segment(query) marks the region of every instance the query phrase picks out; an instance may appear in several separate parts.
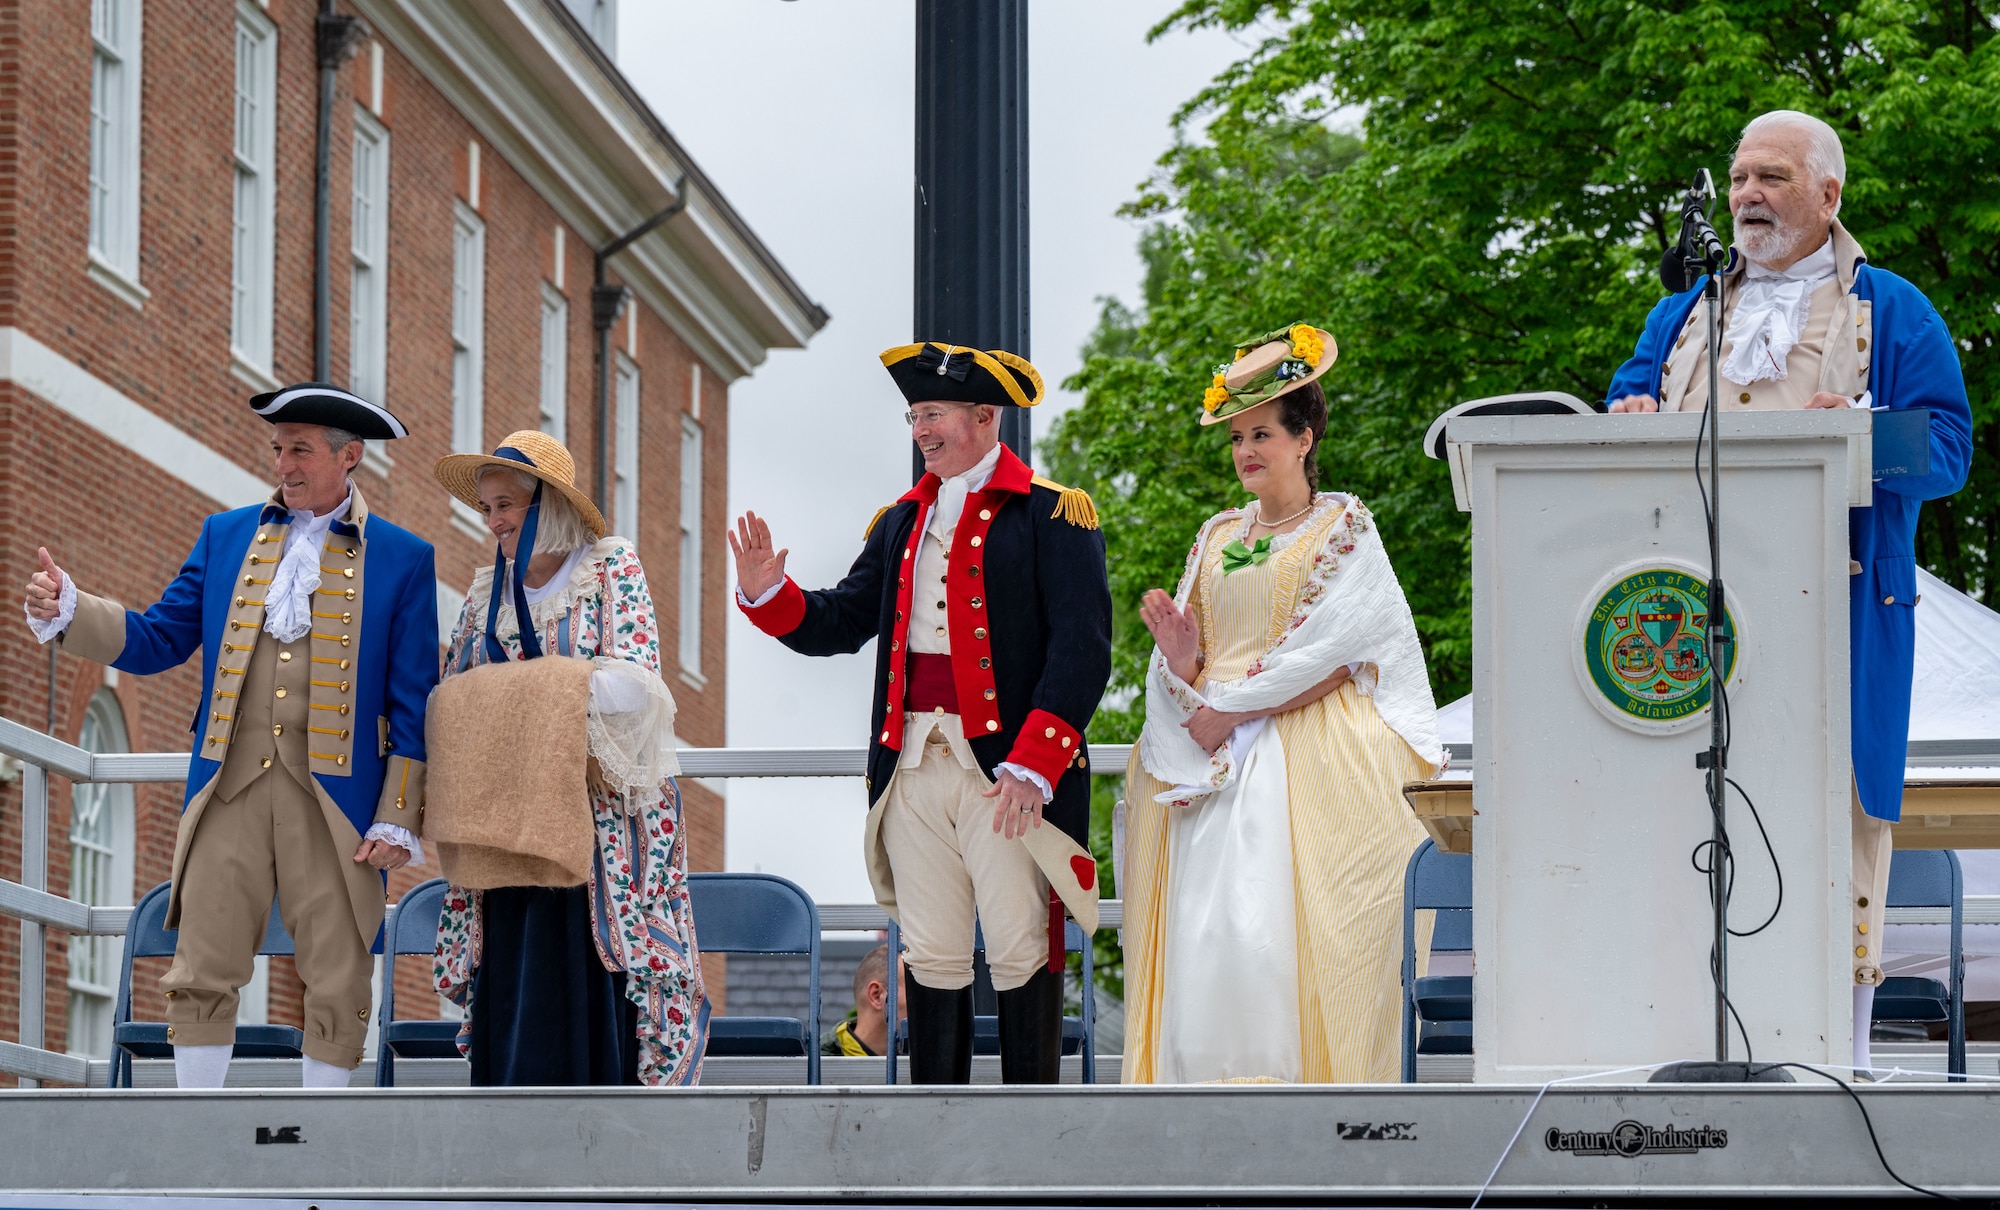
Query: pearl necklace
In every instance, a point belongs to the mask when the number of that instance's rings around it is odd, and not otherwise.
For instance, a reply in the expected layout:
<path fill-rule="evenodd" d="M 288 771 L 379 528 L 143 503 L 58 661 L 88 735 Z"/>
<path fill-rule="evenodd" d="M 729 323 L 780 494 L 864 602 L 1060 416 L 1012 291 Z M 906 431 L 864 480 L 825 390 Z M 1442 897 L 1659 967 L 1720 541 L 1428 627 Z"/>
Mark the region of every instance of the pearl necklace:
<path fill-rule="evenodd" d="M 1316 494 L 1304 508 L 1276 522 L 1268 522 L 1262 519 L 1262 503 L 1258 501 L 1256 526 L 1268 529 L 1274 529 L 1290 522 L 1304 515 L 1312 509 L 1316 503 Z"/>

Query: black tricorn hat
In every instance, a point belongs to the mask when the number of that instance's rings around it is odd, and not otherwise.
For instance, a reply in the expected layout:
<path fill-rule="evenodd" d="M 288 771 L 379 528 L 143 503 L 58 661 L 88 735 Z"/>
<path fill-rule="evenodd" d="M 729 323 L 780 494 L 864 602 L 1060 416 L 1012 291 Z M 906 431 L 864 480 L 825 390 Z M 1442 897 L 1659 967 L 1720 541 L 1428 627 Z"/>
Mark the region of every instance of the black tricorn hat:
<path fill-rule="evenodd" d="M 1424 438 L 1423 449 L 1427 456 L 1441 460 L 1445 458 L 1447 428 L 1450 421 L 1459 417 L 1558 415 L 1590 415 L 1596 410 L 1567 392 L 1548 391 L 1519 393 L 1478 399 L 1456 405 L 1438 416 L 1430 426 Z"/>
<path fill-rule="evenodd" d="M 986 351 L 935 342 L 924 342 L 887 349 L 879 357 L 910 405 L 935 401 L 983 404 L 1006 407 L 1032 407 L 1040 402 L 1045 392 L 1042 377 L 1032 364 L 1017 355 L 999 350 Z"/>
<path fill-rule="evenodd" d="M 251 409 L 270 423 L 305 423 L 341 429 L 365 439 L 390 440 L 408 436 L 408 428 L 387 410 L 344 389 L 327 383 L 304 382 L 254 396 L 249 400 Z"/>

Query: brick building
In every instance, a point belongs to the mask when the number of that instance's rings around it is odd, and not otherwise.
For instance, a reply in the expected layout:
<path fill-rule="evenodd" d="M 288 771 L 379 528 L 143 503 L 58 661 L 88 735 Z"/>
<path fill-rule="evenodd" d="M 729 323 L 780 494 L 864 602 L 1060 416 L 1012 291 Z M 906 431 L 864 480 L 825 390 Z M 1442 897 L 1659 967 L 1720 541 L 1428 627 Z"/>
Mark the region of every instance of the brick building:
<path fill-rule="evenodd" d="M 437 546 L 441 626 L 450 627 L 475 567 L 492 560 L 492 543 L 476 515 L 442 493 L 429 469 L 446 452 L 490 449 L 509 430 L 538 427 L 564 438 L 618 533 L 636 539 L 650 577 L 684 744 L 725 744 L 726 480 L 730 387 L 775 348 L 800 347 L 826 319 L 620 75 L 607 49 L 616 26 L 614 0 L 339 0 L 329 24 L 313 0 L 0 0 L 0 499 L 0 564 L 18 587 L 44 544 L 85 589 L 143 608 L 172 578 L 206 514 L 263 500 L 271 491 L 267 427 L 246 409 L 249 394 L 325 372 L 397 412 L 412 436 L 371 450 L 355 479 L 373 509 Z M 200 685 L 197 666 L 137 679 L 37 646 L 22 624 L 0 626 L 0 714 L 98 751 L 185 751 Z M 167 876 L 182 786 L 71 787 L 59 779 L 51 790 L 49 888 L 103 905 L 126 903 Z M 48 936 L 47 1047 L 104 1054 L 117 940 Z M 628 288 L 609 328 L 612 378 L 600 416 L 593 302 L 593 253 L 678 201 L 685 209 L 606 261 L 606 282 Z M 687 787 L 693 867 L 721 868 L 725 804 L 711 789 Z M 244 997 L 249 1017 L 297 1021 L 297 979 L 279 958 Z M 17 772 L 0 769 L 0 876 L 20 876 L 22 805 Z M 19 929 L 0 925 L 0 1038 L 18 1038 Z M 316 219 L 324 188 L 329 253 L 323 349 L 316 321 Z M 317 171 L 323 55 L 336 49 L 325 173 Z M 161 1017 L 154 970 L 135 979 L 138 1016 Z M 431 1003 L 414 977 L 399 988 L 412 1004 Z"/>

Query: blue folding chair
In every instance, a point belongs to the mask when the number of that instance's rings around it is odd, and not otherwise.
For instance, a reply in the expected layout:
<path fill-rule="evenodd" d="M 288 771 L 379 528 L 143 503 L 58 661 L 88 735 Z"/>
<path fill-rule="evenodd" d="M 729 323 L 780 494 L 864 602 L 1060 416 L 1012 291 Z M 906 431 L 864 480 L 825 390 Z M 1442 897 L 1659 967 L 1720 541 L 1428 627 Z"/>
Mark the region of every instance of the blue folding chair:
<path fill-rule="evenodd" d="M 1961 866 L 1955 853 L 1949 850 L 1901 850 L 1893 852 L 1885 907 L 1946 907 L 1950 908 L 1948 982 L 1919 977 L 1885 977 L 1876 991 L 1872 1020 L 1882 1022 L 1947 1022 L 1947 1068 L 1949 1075 L 1964 1076 L 1967 1062 L 1963 998 L 1964 959 L 1962 951 L 1963 903 Z"/>
<path fill-rule="evenodd" d="M 1096 1084 L 1095 1046 L 1094 948 L 1089 937 L 1074 920 L 1065 920 L 1065 952 L 1080 954 L 1081 1017 L 1063 1017 L 1061 1051 L 1064 1056 L 1081 1054 L 1081 1083 Z M 973 1019 L 973 1047 L 975 1055 L 998 1055 L 1000 1051 L 997 1015 L 976 1015 Z M 898 1083 L 897 1050 L 907 1048 L 907 1021 L 900 1021 L 894 1035 L 899 1044 L 886 1057 L 886 1084 Z M 890 979 L 884 1013 L 893 1020 L 896 1016 L 899 980 Z M 890 952 L 900 954 L 900 928 L 892 920 L 887 939 Z M 983 933 L 975 921 L 974 952 L 983 952 Z"/>
<path fill-rule="evenodd" d="M 1406 869 L 1403 902 L 1403 948 L 1401 981 L 1403 990 L 1402 1077 L 1404 1083 L 1415 1083 L 1418 1054 L 1472 1054 L 1473 981 L 1470 976 L 1416 976 L 1416 911 L 1429 908 L 1437 912 L 1431 952 L 1471 952 L 1472 862 L 1470 855 L 1444 853 L 1428 837 L 1414 852 Z"/>
<path fill-rule="evenodd" d="M 396 1018 L 395 966 L 399 955 L 433 955 L 447 883 L 442 877 L 423 882 L 406 893 L 393 910 L 384 948 L 384 973 L 381 1003 L 377 1016 L 378 1039 L 375 1087 L 394 1087 L 394 1059 L 461 1059 L 456 1041 L 459 1025 L 456 1021 Z"/>
<path fill-rule="evenodd" d="M 109 1087 L 132 1087 L 134 1058 L 172 1059 L 173 1047 L 167 1023 L 131 1021 L 131 986 L 135 958 L 172 956 L 178 932 L 165 927 L 171 883 L 162 883 L 148 891 L 133 909 L 128 928 L 113 1021 L 113 1050 Z M 303 1031 L 290 1025 L 237 1025 L 232 1058 L 298 1058 L 302 1056 Z M 294 942 L 284 928 L 274 902 L 259 955 L 293 955 Z"/>
<path fill-rule="evenodd" d="M 808 1085 L 819 1085 L 821 1072 L 817 1035 L 820 1012 L 820 923 L 816 905 L 803 889 L 785 878 L 764 874 L 732 873 L 691 873 L 688 878 L 698 944 L 703 953 L 792 954 L 807 956 L 809 967 L 807 1018 L 720 1016 L 709 1019 L 708 1056 L 805 1057 Z"/>

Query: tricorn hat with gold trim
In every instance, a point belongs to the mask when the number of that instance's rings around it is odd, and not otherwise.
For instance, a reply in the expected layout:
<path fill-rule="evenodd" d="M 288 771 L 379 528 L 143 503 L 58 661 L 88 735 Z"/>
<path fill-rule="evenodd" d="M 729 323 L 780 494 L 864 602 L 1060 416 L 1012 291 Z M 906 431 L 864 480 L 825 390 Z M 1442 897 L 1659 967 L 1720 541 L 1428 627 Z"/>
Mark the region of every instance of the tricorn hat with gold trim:
<path fill-rule="evenodd" d="M 1043 399 L 1044 385 L 1041 375 L 1026 359 L 1002 350 L 985 351 L 935 342 L 922 342 L 888 349 L 879 356 L 909 404 L 943 402 L 1032 407 Z"/>

